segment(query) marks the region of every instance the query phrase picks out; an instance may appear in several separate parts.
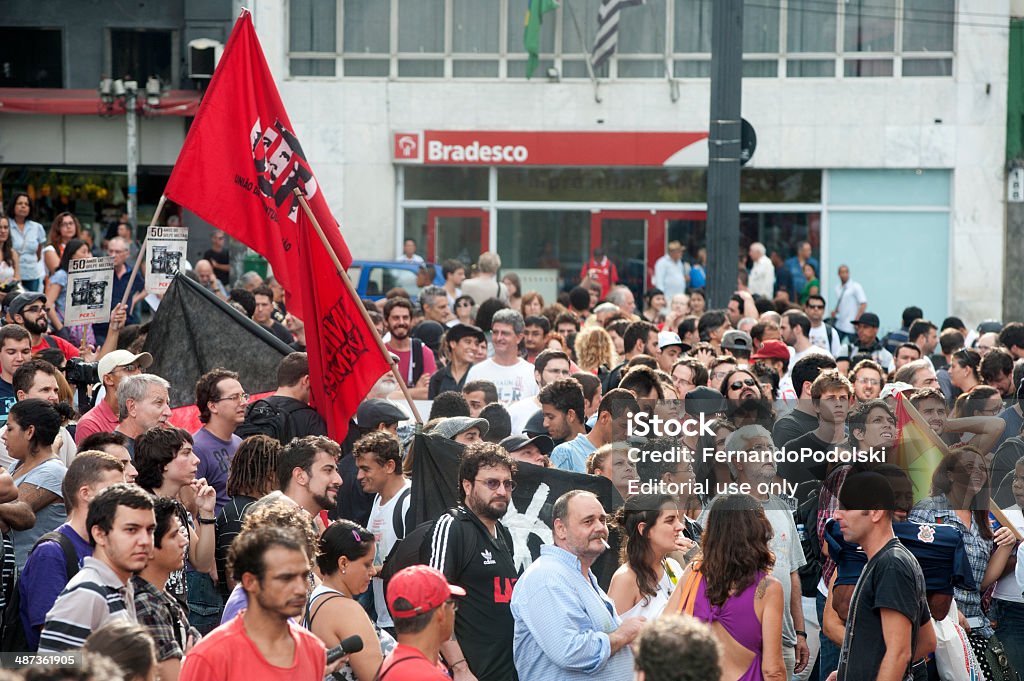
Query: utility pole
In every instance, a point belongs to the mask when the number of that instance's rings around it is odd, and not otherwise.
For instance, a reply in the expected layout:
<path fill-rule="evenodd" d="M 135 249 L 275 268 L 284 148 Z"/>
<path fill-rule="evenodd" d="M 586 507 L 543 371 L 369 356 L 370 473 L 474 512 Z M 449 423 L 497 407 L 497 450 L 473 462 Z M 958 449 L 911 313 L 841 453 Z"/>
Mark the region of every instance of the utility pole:
<path fill-rule="evenodd" d="M 137 177 L 138 155 L 137 114 L 136 110 L 138 90 L 137 81 L 127 81 L 125 85 L 125 100 L 127 135 L 127 182 L 128 186 L 127 205 L 127 211 L 133 232 L 137 226 L 137 210 L 138 204 Z"/>
<path fill-rule="evenodd" d="M 738 270 L 740 177 L 743 0 L 715 0 L 712 6 L 711 77 L 707 204 L 708 291 L 710 295 L 710 308 L 724 309 L 736 287 Z"/>

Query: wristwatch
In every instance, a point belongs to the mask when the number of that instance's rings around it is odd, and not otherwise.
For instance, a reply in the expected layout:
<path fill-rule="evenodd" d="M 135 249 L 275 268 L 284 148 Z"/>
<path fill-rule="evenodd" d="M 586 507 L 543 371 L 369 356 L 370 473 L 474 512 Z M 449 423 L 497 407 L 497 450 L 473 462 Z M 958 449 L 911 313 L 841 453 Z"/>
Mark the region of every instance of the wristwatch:
<path fill-rule="evenodd" d="M 795 634 L 798 636 L 803 636 L 806 640 L 807 636 L 807 635 L 806 631 L 799 630 L 795 630 Z"/>

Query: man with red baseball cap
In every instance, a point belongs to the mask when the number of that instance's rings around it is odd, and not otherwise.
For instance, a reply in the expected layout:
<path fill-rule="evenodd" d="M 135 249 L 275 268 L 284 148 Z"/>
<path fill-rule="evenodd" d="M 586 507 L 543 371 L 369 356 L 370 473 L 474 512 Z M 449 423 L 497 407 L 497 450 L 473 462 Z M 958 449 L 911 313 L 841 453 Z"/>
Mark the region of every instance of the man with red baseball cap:
<path fill-rule="evenodd" d="M 451 681 L 439 659 L 441 644 L 452 637 L 457 606 L 453 596 L 466 596 L 466 591 L 460 587 L 449 584 L 442 572 L 425 565 L 414 565 L 399 571 L 387 585 L 387 604 L 393 619 L 398 644 L 384 661 L 377 678 L 382 681 L 386 679 L 408 681 Z M 451 660 L 448 666 L 453 667 L 462 660 Z M 401 668 L 393 673 L 395 667 Z"/>
<path fill-rule="evenodd" d="M 790 363 L 791 354 L 787 344 L 780 340 L 766 340 L 756 352 L 750 357 L 753 362 L 761 361 L 771 367 L 778 373 L 780 380 L 778 394 L 778 399 L 788 404 L 795 402 L 797 396 L 793 388 L 791 377 L 787 374 Z"/>

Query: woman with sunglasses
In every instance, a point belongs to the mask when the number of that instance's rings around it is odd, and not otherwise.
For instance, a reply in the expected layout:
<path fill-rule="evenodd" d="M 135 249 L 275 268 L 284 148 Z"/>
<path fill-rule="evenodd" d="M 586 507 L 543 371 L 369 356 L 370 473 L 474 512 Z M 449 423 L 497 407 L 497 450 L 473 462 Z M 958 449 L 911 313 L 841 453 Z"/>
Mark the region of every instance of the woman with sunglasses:
<path fill-rule="evenodd" d="M 81 343 L 84 335 L 87 344 L 95 346 L 95 339 L 93 335 L 91 325 L 69 327 L 64 331 L 64 318 L 67 286 L 71 260 L 91 258 L 91 254 L 88 245 L 84 240 L 75 238 L 70 240 L 65 247 L 57 269 L 50 277 L 46 290 L 46 306 L 49 318 L 54 331 L 77 346 Z"/>
<path fill-rule="evenodd" d="M 336 646 L 343 640 L 351 636 L 360 636 L 365 644 L 360 652 L 351 654 L 349 661 L 330 677 L 336 681 L 370 681 L 374 678 L 384 658 L 396 645 L 395 639 L 385 631 L 376 627 L 362 606 L 355 598 L 366 591 L 377 571 L 374 565 L 376 546 L 374 535 L 356 523 L 342 519 L 334 522 L 324 531 L 319 540 L 319 553 L 316 560 L 323 580 L 310 595 L 305 611 L 303 625 L 322 640 L 328 648 Z"/>
<path fill-rule="evenodd" d="M 454 303 L 454 313 L 459 323 L 470 325 L 474 325 L 474 301 L 472 297 L 467 295 L 457 297 Z"/>

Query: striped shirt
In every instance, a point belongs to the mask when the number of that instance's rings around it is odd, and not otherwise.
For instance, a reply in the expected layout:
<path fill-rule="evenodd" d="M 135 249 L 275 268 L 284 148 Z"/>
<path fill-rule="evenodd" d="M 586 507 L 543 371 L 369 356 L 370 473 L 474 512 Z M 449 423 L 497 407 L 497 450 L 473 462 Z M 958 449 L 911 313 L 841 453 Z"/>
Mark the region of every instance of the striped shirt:
<path fill-rule="evenodd" d="M 40 638 L 38 651 L 42 653 L 63 651 L 80 648 L 91 633 L 109 621 L 120 619 L 136 622 L 133 587 L 130 582 L 125 585 L 107 564 L 94 557 L 86 557 L 83 562 L 83 566 L 67 585 L 47 615 Z"/>

